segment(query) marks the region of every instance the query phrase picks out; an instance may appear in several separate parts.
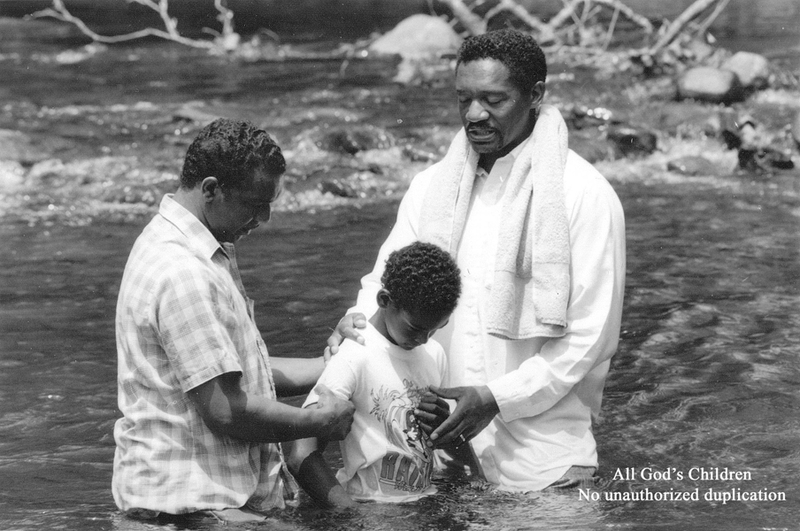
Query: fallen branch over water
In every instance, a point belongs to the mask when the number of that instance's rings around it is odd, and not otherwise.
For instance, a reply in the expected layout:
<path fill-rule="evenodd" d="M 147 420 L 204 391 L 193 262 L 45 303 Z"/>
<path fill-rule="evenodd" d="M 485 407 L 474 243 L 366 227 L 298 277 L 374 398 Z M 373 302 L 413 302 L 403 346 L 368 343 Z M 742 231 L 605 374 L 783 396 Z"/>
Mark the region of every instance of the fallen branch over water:
<path fill-rule="evenodd" d="M 562 0 L 563 8 L 547 22 L 529 12 L 518 0 L 474 0 L 470 6 L 465 0 L 440 0 L 449 8 L 455 22 L 459 23 L 467 33 L 472 35 L 485 33 L 500 14 L 509 13 L 517 22 L 513 25 L 526 27 L 548 51 L 564 57 L 571 54 L 566 61 L 572 64 L 593 64 L 599 55 L 608 53 L 616 65 L 636 63 L 650 70 L 660 63 L 675 62 L 666 51 L 680 37 L 703 35 L 731 0 L 697 0 L 672 22 L 662 26 L 655 43 L 651 43 L 655 30 L 650 20 L 634 11 L 620 0 Z M 304 52 L 287 45 L 279 45 L 277 36 L 272 33 L 271 42 L 264 42 L 257 36 L 244 44 L 233 28 L 234 13 L 226 6 L 226 0 L 214 0 L 222 30 L 216 31 L 207 28 L 203 30 L 216 36 L 213 40 L 208 40 L 184 37 L 178 30 L 178 20 L 169 15 L 169 0 L 126 0 L 146 7 L 158 13 L 164 25 L 163 29 L 150 27 L 120 35 L 102 35 L 89 28 L 84 21 L 70 13 L 62 0 L 53 0 L 53 7 L 32 14 L 36 18 L 51 17 L 74 25 L 93 41 L 110 44 L 148 37 L 157 37 L 192 47 L 206 49 L 214 53 L 231 53 L 238 59 L 249 61 L 322 60 L 344 60 L 343 69 L 363 48 L 358 44 L 344 45 L 328 53 Z M 642 45 L 609 51 L 620 17 L 624 17 L 639 29 Z M 702 24 L 692 26 L 693 22 L 713 7 L 712 12 Z"/>
<path fill-rule="evenodd" d="M 150 27 L 124 34 L 111 36 L 99 34 L 87 26 L 83 20 L 73 15 L 66 7 L 63 0 L 53 0 L 53 7 L 35 12 L 31 16 L 35 18 L 51 17 L 75 25 L 81 32 L 96 42 L 108 44 L 124 42 L 149 37 L 158 37 L 192 47 L 212 50 L 217 49 L 227 49 L 238 45 L 238 36 L 233 30 L 233 13 L 225 4 L 225 0 L 215 0 L 215 6 L 219 14 L 217 18 L 222 24 L 222 32 L 205 29 L 217 37 L 212 41 L 189 38 L 180 34 L 177 28 L 178 20 L 169 15 L 169 0 L 139 0 L 126 0 L 144 6 L 158 13 L 164 25 L 165 29 L 154 28 Z"/>

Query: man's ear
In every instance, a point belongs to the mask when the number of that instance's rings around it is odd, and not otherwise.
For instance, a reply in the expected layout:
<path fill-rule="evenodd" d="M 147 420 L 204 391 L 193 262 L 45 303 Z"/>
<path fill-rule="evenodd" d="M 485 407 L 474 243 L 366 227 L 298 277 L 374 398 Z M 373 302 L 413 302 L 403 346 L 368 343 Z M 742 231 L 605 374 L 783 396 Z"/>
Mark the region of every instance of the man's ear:
<path fill-rule="evenodd" d="M 392 304 L 393 302 L 390 292 L 384 288 L 379 290 L 376 297 L 377 301 L 380 308 L 385 308 Z"/>
<path fill-rule="evenodd" d="M 205 201 L 208 202 L 214 199 L 221 192 L 221 188 L 219 182 L 217 178 L 213 176 L 210 176 L 203 179 L 201 183 L 201 188 Z"/>
<path fill-rule="evenodd" d="M 534 84 L 531 91 L 532 99 L 532 103 L 534 108 L 538 108 L 542 103 L 544 98 L 545 92 L 545 84 L 543 81 L 539 81 Z"/>

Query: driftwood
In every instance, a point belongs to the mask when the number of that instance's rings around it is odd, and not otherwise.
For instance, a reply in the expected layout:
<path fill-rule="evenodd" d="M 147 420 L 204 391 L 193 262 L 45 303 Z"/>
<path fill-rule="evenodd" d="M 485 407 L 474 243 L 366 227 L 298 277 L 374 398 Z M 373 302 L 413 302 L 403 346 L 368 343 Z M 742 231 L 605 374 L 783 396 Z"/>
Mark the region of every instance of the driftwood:
<path fill-rule="evenodd" d="M 485 18 L 487 21 L 503 11 L 510 12 L 538 33 L 542 41 L 549 41 L 553 33 L 551 25 L 545 24 L 539 19 L 527 11 L 524 7 L 513 0 L 500 0 L 496 6 L 486 13 Z"/>
<path fill-rule="evenodd" d="M 532 14 L 523 6 L 514 0 L 500 0 L 481 17 L 474 13 L 470 7 L 462 0 L 442 0 L 450 9 L 455 19 L 461 23 L 470 35 L 475 35 L 483 33 L 487 30 L 490 20 L 502 12 L 510 12 L 531 29 L 544 42 L 549 42 L 554 37 L 557 30 L 562 27 L 570 20 L 575 19 L 578 8 L 582 6 L 586 9 L 594 5 L 614 9 L 613 18 L 615 22 L 617 17 L 620 13 L 642 28 L 646 34 L 652 33 L 653 27 L 650 21 L 645 17 L 639 15 L 619 0 L 564 0 L 564 7 L 551 19 L 546 23 Z"/>
<path fill-rule="evenodd" d="M 647 50 L 648 55 L 652 56 L 656 54 L 671 43 L 684 29 L 688 25 L 697 17 L 714 4 L 718 4 L 714 13 L 704 25 L 707 28 L 713 20 L 724 8 L 730 0 L 697 0 L 691 5 L 677 18 L 668 26 L 666 31 L 656 43 L 656 44 Z"/>
<path fill-rule="evenodd" d="M 570 19 L 574 17 L 578 7 L 582 5 L 587 6 L 591 4 L 595 4 L 608 7 L 614 9 L 615 13 L 621 14 L 642 28 L 648 34 L 652 33 L 653 29 L 652 23 L 646 18 L 636 13 L 631 9 L 619 0 L 573 0 L 565 4 L 565 6 L 547 24 L 554 30 L 562 26 Z"/>
<path fill-rule="evenodd" d="M 184 37 L 177 30 L 177 20 L 169 15 L 169 0 L 135 0 L 126 0 L 147 7 L 158 13 L 166 29 L 148 28 L 120 35 L 111 36 L 98 34 L 87 26 L 80 18 L 76 17 L 69 12 L 62 0 L 53 0 L 53 7 L 35 12 L 31 15 L 36 18 L 49 17 L 73 24 L 83 33 L 94 41 L 108 44 L 128 41 L 148 37 L 158 37 L 192 47 L 208 49 L 227 49 L 238 44 L 238 36 L 233 30 L 233 12 L 226 7 L 225 0 L 215 0 L 215 6 L 219 12 L 218 19 L 222 24 L 222 32 L 205 29 L 218 37 L 213 41 L 209 41 Z"/>
<path fill-rule="evenodd" d="M 692 22 L 713 6 L 713 11 L 707 19 L 692 31 L 702 35 L 731 0 L 697 0 L 673 21 L 663 28 L 654 44 L 647 43 L 655 32 L 651 21 L 635 12 L 620 0 L 562 0 L 563 8 L 546 23 L 529 12 L 515 0 L 492 0 L 493 6 L 481 17 L 472 10 L 487 4 L 487 0 L 479 0 L 470 6 L 463 0 L 442 0 L 450 9 L 455 19 L 472 35 L 484 33 L 489 26 L 491 19 L 502 12 L 510 12 L 535 35 L 543 46 L 549 46 L 560 54 L 572 53 L 574 61 L 569 61 L 578 64 L 582 61 L 590 62 L 601 53 L 605 53 L 611 43 L 620 16 L 624 17 L 641 29 L 644 47 L 616 53 L 623 58 L 633 59 L 650 67 L 657 62 L 655 57 L 680 36 L 685 34 Z M 586 31 L 590 19 L 596 16 L 601 9 L 613 9 L 611 19 L 603 36 L 598 37 L 599 26 L 592 27 L 595 31 Z"/>
<path fill-rule="evenodd" d="M 612 41 L 619 17 L 624 17 L 639 27 L 645 44 L 639 48 L 613 52 L 619 57 L 652 67 L 665 49 L 680 36 L 686 34 L 687 27 L 713 6 L 713 11 L 702 24 L 693 26 L 693 31 L 703 34 L 731 0 L 697 0 L 659 33 L 655 44 L 648 44 L 654 33 L 653 24 L 646 18 L 636 13 L 620 0 L 562 0 L 563 8 L 546 23 L 528 11 L 516 0 L 476 0 L 469 6 L 465 0 L 439 0 L 451 10 L 454 18 L 471 36 L 487 32 L 493 18 L 504 12 L 510 13 L 530 30 L 549 51 L 562 55 L 573 53 L 570 63 L 591 62 L 600 54 L 606 53 Z M 98 34 L 67 10 L 63 0 L 52 0 L 53 7 L 33 13 L 33 17 L 51 17 L 73 24 L 96 42 L 115 43 L 153 36 L 214 52 L 230 52 L 243 59 L 267 61 L 314 59 L 344 59 L 343 70 L 356 55 L 356 46 L 342 48 L 327 54 L 305 54 L 286 46 L 259 49 L 257 44 L 240 43 L 239 35 L 233 30 L 234 13 L 226 6 L 226 0 L 213 0 L 223 29 L 219 32 L 204 28 L 215 35 L 214 41 L 183 37 L 177 30 L 177 20 L 169 15 L 169 0 L 126 0 L 149 8 L 158 13 L 165 29 L 149 28 L 121 35 L 110 36 Z M 602 9 L 613 9 L 610 21 L 606 28 L 592 22 Z M 491 5 L 482 17 L 474 9 Z"/>
<path fill-rule="evenodd" d="M 475 35 L 483 34 L 487 31 L 488 25 L 487 21 L 474 13 L 462 0 L 442 0 L 442 3 L 448 6 L 457 20 L 465 27 L 470 34 Z"/>

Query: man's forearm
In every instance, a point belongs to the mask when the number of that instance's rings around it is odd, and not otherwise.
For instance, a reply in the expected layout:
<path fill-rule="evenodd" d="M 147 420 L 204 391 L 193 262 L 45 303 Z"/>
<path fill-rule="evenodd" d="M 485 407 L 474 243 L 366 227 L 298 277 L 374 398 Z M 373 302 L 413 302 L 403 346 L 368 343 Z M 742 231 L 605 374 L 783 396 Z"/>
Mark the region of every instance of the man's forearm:
<path fill-rule="evenodd" d="M 267 442 L 282 442 L 311 437 L 324 437 L 327 433 L 328 420 L 315 408 L 300 408 L 259 397 L 249 397 L 247 404 L 225 429 L 226 433 L 232 437 L 250 441 Z"/>
<path fill-rule="evenodd" d="M 259 395 L 249 395 L 238 386 L 238 375 L 223 375 L 212 380 L 189 392 L 189 397 L 206 423 L 213 431 L 238 439 L 254 442 L 280 442 L 311 437 L 328 437 L 336 419 L 331 411 L 317 408 L 298 408 Z"/>
<path fill-rule="evenodd" d="M 292 358 L 270 357 L 270 362 L 277 395 L 281 397 L 288 396 L 294 396 L 308 393 L 318 380 L 324 368 L 324 362 L 322 357 L 312 358 Z"/>

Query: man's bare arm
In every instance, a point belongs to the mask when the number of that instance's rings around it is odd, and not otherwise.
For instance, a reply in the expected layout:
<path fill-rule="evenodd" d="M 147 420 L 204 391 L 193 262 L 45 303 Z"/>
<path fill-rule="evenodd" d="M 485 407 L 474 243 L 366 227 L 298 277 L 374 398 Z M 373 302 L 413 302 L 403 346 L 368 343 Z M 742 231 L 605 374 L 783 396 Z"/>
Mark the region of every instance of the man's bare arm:
<path fill-rule="evenodd" d="M 323 357 L 311 358 L 284 358 L 271 356 L 270 360 L 276 391 L 279 397 L 307 394 L 316 383 L 322 373 L 325 365 Z"/>
<path fill-rule="evenodd" d="M 280 442 L 311 437 L 318 437 L 330 440 L 342 440 L 350 430 L 354 408 L 352 403 L 337 398 L 324 388 L 319 390 L 320 399 L 316 408 L 298 408 L 258 395 L 248 394 L 240 386 L 241 373 L 225 373 L 189 391 L 188 396 L 212 431 L 238 439 L 254 442 Z"/>

